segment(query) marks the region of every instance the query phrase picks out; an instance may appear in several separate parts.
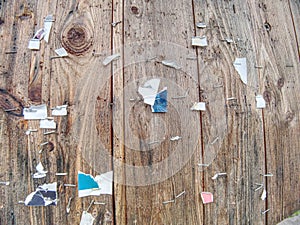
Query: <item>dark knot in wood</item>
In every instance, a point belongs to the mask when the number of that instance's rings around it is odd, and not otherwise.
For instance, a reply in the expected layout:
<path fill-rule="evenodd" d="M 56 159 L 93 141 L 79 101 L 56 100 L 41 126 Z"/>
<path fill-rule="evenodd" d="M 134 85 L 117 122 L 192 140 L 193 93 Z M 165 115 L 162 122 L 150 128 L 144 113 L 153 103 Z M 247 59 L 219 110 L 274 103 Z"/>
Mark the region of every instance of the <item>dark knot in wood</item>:
<path fill-rule="evenodd" d="M 77 56 L 86 54 L 92 45 L 93 43 L 93 38 L 90 31 L 82 24 L 72 24 L 72 26 L 71 27 L 67 27 L 63 33 L 62 40 L 62 44 L 63 46 L 67 51 L 69 53 Z"/>
<path fill-rule="evenodd" d="M 271 92 L 269 91 L 264 91 L 263 96 L 264 100 L 267 102 L 271 102 Z"/>
<path fill-rule="evenodd" d="M 279 78 L 277 82 L 277 85 L 279 89 L 283 87 L 284 85 L 284 78 Z"/>
<path fill-rule="evenodd" d="M 5 90 L 4 89 L 0 89 L 0 108 L 1 108 L 9 114 L 20 117 L 23 116 L 23 106 L 20 100 L 19 100 L 15 97 L 9 93 Z"/>

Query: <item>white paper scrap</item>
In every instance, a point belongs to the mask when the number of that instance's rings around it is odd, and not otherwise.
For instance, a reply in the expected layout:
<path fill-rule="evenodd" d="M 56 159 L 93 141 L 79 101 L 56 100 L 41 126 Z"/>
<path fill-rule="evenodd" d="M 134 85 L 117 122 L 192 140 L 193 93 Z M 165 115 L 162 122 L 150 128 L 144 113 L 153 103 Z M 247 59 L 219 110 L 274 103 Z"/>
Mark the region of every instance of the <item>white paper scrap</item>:
<path fill-rule="evenodd" d="M 40 48 L 40 40 L 36 39 L 31 39 L 29 42 L 28 47 L 29 49 L 34 50 L 39 50 Z"/>
<path fill-rule="evenodd" d="M 205 102 L 198 102 L 194 103 L 194 105 L 189 109 L 193 110 L 200 111 L 205 111 L 206 109 Z"/>
<path fill-rule="evenodd" d="M 203 22 L 199 22 L 195 24 L 197 25 L 196 26 L 199 28 L 206 28 L 206 24 Z"/>
<path fill-rule="evenodd" d="M 181 68 L 175 61 L 169 60 L 163 60 L 162 63 L 163 65 L 174 68 L 178 70 L 178 69 L 182 69 Z"/>
<path fill-rule="evenodd" d="M 192 40 L 192 46 L 197 46 L 204 47 L 208 46 L 207 40 L 206 36 L 201 36 L 203 37 L 193 37 Z"/>
<path fill-rule="evenodd" d="M 170 140 L 172 141 L 176 141 L 181 139 L 183 137 L 177 136 L 173 136 L 175 137 L 171 137 Z"/>
<path fill-rule="evenodd" d="M 43 129 L 56 129 L 56 124 L 54 120 L 48 119 L 44 119 L 40 120 L 40 128 Z"/>
<path fill-rule="evenodd" d="M 116 54 L 114 54 L 105 58 L 103 62 L 104 67 L 105 66 L 112 62 L 114 60 L 116 60 L 120 58 L 120 54 L 118 53 Z"/>
<path fill-rule="evenodd" d="M 36 168 L 37 172 L 33 175 L 33 178 L 42 178 L 46 176 L 47 171 L 44 171 L 44 168 L 41 162 L 36 166 Z"/>
<path fill-rule="evenodd" d="M 40 40 L 41 41 L 44 37 L 46 33 L 46 30 L 43 28 L 42 28 L 38 30 L 35 34 L 33 38 L 34 39 Z"/>
<path fill-rule="evenodd" d="M 83 211 L 80 223 L 80 225 L 92 225 L 95 219 L 91 214 L 85 211 Z"/>
<path fill-rule="evenodd" d="M 64 57 L 68 56 L 68 54 L 66 50 L 64 49 L 66 48 L 58 48 L 60 49 L 56 49 L 55 51 L 60 57 Z"/>
<path fill-rule="evenodd" d="M 262 95 L 257 95 L 256 98 L 256 107 L 259 108 L 265 108 L 266 107 L 266 103 Z"/>
<path fill-rule="evenodd" d="M 67 105 L 60 105 L 62 106 L 57 106 L 52 109 L 52 116 L 66 116 L 67 114 Z"/>
<path fill-rule="evenodd" d="M 44 38 L 45 42 L 47 42 L 48 44 L 49 40 L 50 34 L 52 26 L 54 19 L 52 15 L 49 15 L 45 18 L 44 23 L 45 34 Z"/>
<path fill-rule="evenodd" d="M 233 64 L 235 68 L 239 74 L 241 79 L 244 84 L 247 84 L 247 63 L 246 58 L 236 58 L 235 62 Z"/>
<path fill-rule="evenodd" d="M 46 104 L 41 104 L 43 105 L 31 106 L 28 108 L 24 108 L 23 111 L 24 119 L 27 120 L 38 120 L 45 119 L 47 116 L 47 108 Z"/>
<path fill-rule="evenodd" d="M 265 189 L 264 189 L 262 193 L 261 198 L 263 200 L 265 200 L 267 196 L 267 193 Z"/>
<path fill-rule="evenodd" d="M 151 79 L 144 83 L 143 87 L 139 87 L 138 91 L 143 97 L 145 105 L 146 104 L 148 104 L 152 106 L 154 105 L 155 101 L 159 86 L 160 82 L 160 79 Z"/>

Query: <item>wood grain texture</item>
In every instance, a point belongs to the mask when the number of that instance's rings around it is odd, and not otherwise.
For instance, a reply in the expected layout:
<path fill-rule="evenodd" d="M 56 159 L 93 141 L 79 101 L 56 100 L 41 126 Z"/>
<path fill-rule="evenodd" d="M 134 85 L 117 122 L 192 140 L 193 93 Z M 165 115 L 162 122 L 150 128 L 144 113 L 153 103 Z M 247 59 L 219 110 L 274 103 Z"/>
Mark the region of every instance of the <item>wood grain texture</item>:
<path fill-rule="evenodd" d="M 275 1 L 259 0 L 217 0 L 164 1 L 152 0 L 139 1 L 131 0 L 98 1 L 94 0 L 54 1 L 0 1 L 0 181 L 10 181 L 10 186 L 0 186 L 0 224 L 65 224 L 78 224 L 82 213 L 93 199 L 106 205 L 92 205 L 89 211 L 96 219 L 95 224 L 262 224 L 270 225 L 278 222 L 300 208 L 299 163 L 299 102 L 300 81 L 299 76 L 299 43 L 300 5 L 298 0 Z M 58 105 L 68 104 L 68 116 L 54 118 L 58 125 L 57 134 L 43 135 L 43 129 L 25 136 L 26 129 L 39 127 L 39 121 L 25 121 L 20 115 L 22 107 L 46 103 L 49 109 Z M 77 184 L 77 172 L 81 171 L 95 175 L 114 169 L 114 188 L 112 196 L 106 195 L 78 198 L 77 188 L 64 187 L 64 184 Z M 144 104 L 138 88 L 151 78 L 161 78 L 160 89 L 168 87 L 168 113 L 152 113 L 150 107 Z M 59 201 L 57 207 L 27 207 L 19 203 L 40 184 L 58 181 Z M 49 43 L 42 42 L 40 51 L 31 51 L 27 48 L 28 42 L 37 30 L 43 26 L 44 17 L 52 13 L 55 19 Z M 242 83 L 233 65 L 235 57 L 247 57 L 248 85 Z M 38 162 L 42 162 L 49 172 L 46 178 L 33 180 L 32 175 Z M 209 45 L 204 48 L 191 47 L 191 37 L 206 35 Z M 203 206 L 200 195 L 203 190 L 214 193 L 214 202 Z M 206 111 L 201 112 L 191 111 L 190 107 L 197 101 L 206 102 Z M 64 46 L 70 55 L 66 58 L 52 58 L 55 54 L 54 50 Z M 256 109 L 256 94 L 262 94 L 267 104 L 266 109 Z M 262 190 L 255 191 L 255 183 L 262 183 L 268 192 L 265 202 L 260 199 Z M 105 67 L 101 62 L 108 56 L 117 53 L 122 56 Z M 181 68 L 177 70 L 163 65 L 161 60 L 174 60 Z M 69 197 L 73 197 L 70 214 L 65 214 Z M 226 176 L 214 180 L 210 179 L 218 172 L 227 172 Z M 196 22 L 205 22 L 208 28 L 200 29 L 195 26 Z M 43 148 L 43 153 L 39 154 L 40 144 L 47 141 L 51 143 Z M 57 177 L 55 172 L 67 172 L 69 176 Z M 183 138 L 177 141 L 170 141 L 170 137 L 179 135 Z M 232 38 L 235 42 L 227 43 L 224 38 Z M 262 177 L 267 173 L 272 173 L 273 177 Z M 266 214 L 260 215 L 265 209 L 271 209 Z M 199 168 L 198 164 L 210 164 Z M 226 100 L 232 97 L 236 100 Z"/>

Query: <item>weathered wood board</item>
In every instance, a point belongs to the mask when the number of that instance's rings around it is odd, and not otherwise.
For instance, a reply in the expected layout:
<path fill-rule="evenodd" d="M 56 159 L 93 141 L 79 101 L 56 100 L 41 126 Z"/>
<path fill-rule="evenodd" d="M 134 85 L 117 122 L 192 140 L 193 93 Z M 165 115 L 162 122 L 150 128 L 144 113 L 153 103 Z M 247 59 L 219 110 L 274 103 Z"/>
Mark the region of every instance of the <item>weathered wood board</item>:
<path fill-rule="evenodd" d="M 299 71 L 300 50 L 299 45 L 300 5 L 298 0 L 225 0 L 160 1 L 156 0 L 114 0 L 38 1 L 34 0 L 10 1 L 1 0 L 0 8 L 0 181 L 10 181 L 10 186 L 0 185 L 0 224 L 79 224 L 82 212 L 87 209 L 92 200 L 105 203 L 91 206 L 88 211 L 95 217 L 95 224 L 275 224 L 300 208 L 300 154 Z M 43 135 L 43 129 L 26 136 L 26 130 L 39 127 L 39 121 L 25 121 L 22 116 L 23 107 L 45 103 L 49 109 L 58 105 L 68 104 L 68 117 L 54 117 L 57 124 L 57 134 Z M 79 198 L 76 187 L 64 187 L 64 183 L 77 185 L 77 171 L 95 175 L 114 170 L 114 182 L 113 195 L 107 195 Z M 159 91 L 166 87 L 168 91 L 168 113 L 152 113 L 150 106 L 145 104 L 137 89 L 152 78 L 160 78 Z M 18 203 L 39 185 L 57 181 L 59 200 L 57 206 L 41 207 L 28 207 Z M 44 18 L 51 13 L 55 19 L 48 44 L 42 41 L 40 51 L 32 51 L 27 48 L 29 40 L 39 28 L 43 27 Z M 233 65 L 236 57 L 247 57 L 248 83 L 244 85 Z M 46 178 L 33 179 L 32 175 L 38 162 L 42 162 L 48 172 Z M 208 47 L 192 47 L 191 42 L 192 36 L 207 36 Z M 214 196 L 214 203 L 202 204 L 200 192 L 211 192 Z M 257 94 L 262 94 L 266 102 L 266 109 L 257 109 L 255 98 Z M 206 111 L 190 111 L 193 102 L 206 102 Z M 70 55 L 64 58 L 56 58 L 54 50 L 63 46 Z M 101 61 L 113 54 L 120 54 L 120 58 L 105 66 Z M 162 60 L 173 60 L 181 67 L 177 69 L 163 65 Z M 70 214 L 66 213 L 67 203 L 72 196 Z M 260 200 L 263 189 L 267 191 L 267 200 Z M 213 181 L 212 177 L 217 173 L 227 173 Z M 198 21 L 206 23 L 206 28 L 197 28 Z M 56 176 L 56 172 L 67 172 L 68 176 Z M 173 136 L 181 136 L 179 141 L 170 141 Z M 263 184 L 264 188 L 256 191 L 257 183 Z M 41 147 L 43 142 L 51 142 L 47 146 Z M 233 39 L 232 43 L 227 43 L 226 38 Z M 262 176 L 272 172 L 272 177 Z"/>

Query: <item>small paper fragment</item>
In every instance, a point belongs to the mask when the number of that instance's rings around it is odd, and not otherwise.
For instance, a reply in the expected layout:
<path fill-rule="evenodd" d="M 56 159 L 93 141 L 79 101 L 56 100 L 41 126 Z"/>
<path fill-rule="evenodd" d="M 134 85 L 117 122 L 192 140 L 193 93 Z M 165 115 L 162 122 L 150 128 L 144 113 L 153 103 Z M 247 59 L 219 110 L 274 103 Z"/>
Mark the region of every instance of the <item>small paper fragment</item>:
<path fill-rule="evenodd" d="M 256 98 L 256 107 L 259 108 L 265 108 L 266 107 L 266 103 L 262 95 L 257 95 Z"/>
<path fill-rule="evenodd" d="M 46 30 L 43 28 L 42 28 L 38 30 L 35 34 L 33 38 L 34 39 L 41 41 L 44 37 L 46 33 Z"/>
<path fill-rule="evenodd" d="M 205 111 L 206 109 L 205 102 L 195 102 L 194 105 L 189 109 L 192 110 L 201 111 Z"/>
<path fill-rule="evenodd" d="M 120 54 L 118 53 L 116 54 L 114 54 L 105 58 L 103 61 L 103 65 L 105 66 L 112 62 L 112 61 L 116 60 L 120 58 Z"/>
<path fill-rule="evenodd" d="M 66 116 L 67 114 L 67 106 L 69 105 L 60 105 L 62 106 L 57 106 L 52 109 L 52 116 Z"/>
<path fill-rule="evenodd" d="M 85 211 L 83 211 L 80 223 L 80 225 L 93 225 L 95 218 L 92 216 L 93 215 Z"/>
<path fill-rule="evenodd" d="M 29 49 L 34 50 L 39 50 L 40 48 L 40 40 L 36 39 L 31 39 L 29 42 L 28 47 Z"/>
<path fill-rule="evenodd" d="M 36 166 L 36 168 L 37 172 L 33 175 L 33 178 L 42 178 L 46 176 L 47 172 L 48 171 L 44 171 L 44 168 L 41 162 Z"/>
<path fill-rule="evenodd" d="M 23 111 L 24 119 L 27 120 L 38 120 L 45 119 L 47 116 L 47 108 L 45 104 L 41 104 L 43 105 L 31 106 L 28 108 L 24 108 Z"/>
<path fill-rule="evenodd" d="M 229 38 L 225 38 L 225 41 L 228 43 L 233 43 L 233 39 Z"/>
<path fill-rule="evenodd" d="M 166 87 L 156 95 L 154 105 L 150 108 L 152 108 L 152 112 L 158 113 L 167 112 L 167 87 Z"/>
<path fill-rule="evenodd" d="M 244 84 L 247 84 L 247 63 L 246 58 L 236 58 L 235 62 L 233 64 L 236 70 L 239 74 L 241 79 Z"/>
<path fill-rule="evenodd" d="M 199 28 L 206 28 L 206 24 L 203 22 L 199 22 L 195 24 L 197 25 L 196 26 Z"/>
<path fill-rule="evenodd" d="M 208 46 L 207 40 L 206 36 L 201 36 L 203 37 L 193 37 L 192 40 L 192 46 L 197 46 L 204 47 Z"/>
<path fill-rule="evenodd" d="M 24 202 L 25 205 L 28 206 L 43 206 L 56 205 L 57 203 L 57 184 L 55 181 L 54 183 L 46 184 L 42 185 L 37 188 L 35 192 L 33 192 L 27 196 Z"/>
<path fill-rule="evenodd" d="M 213 201 L 213 194 L 209 192 L 201 192 L 201 197 L 203 204 L 212 203 Z"/>
<path fill-rule="evenodd" d="M 44 23 L 45 34 L 44 39 L 47 44 L 49 41 L 50 34 L 52 26 L 54 19 L 52 15 L 49 15 L 45 18 Z"/>
<path fill-rule="evenodd" d="M 178 69 L 182 69 L 181 68 L 175 61 L 169 60 L 164 60 L 163 59 L 162 64 L 169 67 L 174 68 L 178 70 Z"/>
<path fill-rule="evenodd" d="M 147 81 L 146 81 L 144 85 L 138 89 L 139 95 L 140 93 L 143 97 L 145 105 L 146 104 L 153 106 L 155 102 L 160 82 L 160 79 L 152 79 Z"/>
<path fill-rule="evenodd" d="M 54 120 L 48 119 L 42 119 L 44 120 L 40 120 L 40 128 L 43 129 L 56 129 L 56 124 Z"/>
<path fill-rule="evenodd" d="M 56 54 L 57 54 L 61 57 L 65 57 L 69 55 L 68 54 L 66 50 L 64 49 L 66 48 L 60 48 L 55 50 Z"/>
<path fill-rule="evenodd" d="M 181 139 L 183 137 L 177 136 L 173 136 L 175 137 L 171 137 L 170 140 L 172 141 L 176 141 Z"/>
<path fill-rule="evenodd" d="M 261 200 L 265 200 L 267 196 L 267 193 L 265 189 L 264 189 L 261 196 Z"/>

